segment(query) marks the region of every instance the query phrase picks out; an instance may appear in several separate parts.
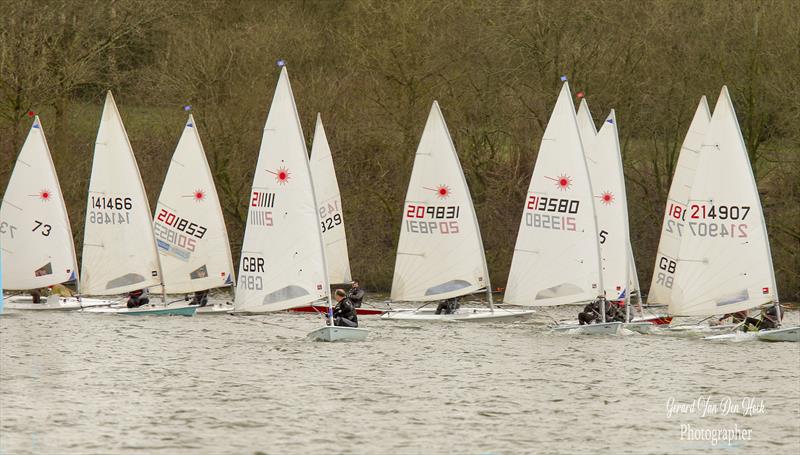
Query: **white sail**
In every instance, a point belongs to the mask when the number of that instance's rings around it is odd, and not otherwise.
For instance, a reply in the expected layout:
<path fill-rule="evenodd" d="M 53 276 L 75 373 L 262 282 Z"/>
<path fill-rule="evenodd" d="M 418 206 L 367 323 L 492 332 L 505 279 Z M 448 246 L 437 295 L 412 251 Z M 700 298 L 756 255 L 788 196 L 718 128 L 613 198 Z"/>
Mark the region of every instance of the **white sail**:
<path fill-rule="evenodd" d="M 672 293 L 678 262 L 678 255 L 685 226 L 683 216 L 687 209 L 690 190 L 694 179 L 701 147 L 710 123 L 711 116 L 706 97 L 703 95 L 697 108 L 681 148 L 669 192 L 664 214 L 661 233 L 652 280 L 648 295 L 648 304 L 670 304 L 672 300 Z"/>
<path fill-rule="evenodd" d="M 746 148 L 727 87 L 723 87 L 701 147 L 686 209 L 678 225 L 682 232 L 672 299 L 669 308 L 671 314 L 679 315 L 702 316 L 746 310 L 778 299 L 768 239 L 758 192 Z"/>
<path fill-rule="evenodd" d="M 114 295 L 161 284 L 161 273 L 152 226 L 153 222 L 147 197 L 130 143 L 112 95 L 108 91 L 97 136 L 90 180 L 85 223 L 81 277 L 82 292 L 88 295 Z"/>
<path fill-rule="evenodd" d="M 328 285 L 321 240 L 321 232 L 306 147 L 286 68 L 283 66 L 265 126 L 251 193 L 249 199 L 249 209 L 242 250 L 235 306 L 237 312 L 262 312 L 277 311 L 305 305 L 328 296 Z"/>
<path fill-rule="evenodd" d="M 392 301 L 431 301 L 466 295 L 488 287 L 489 280 L 481 237 L 470 193 L 454 146 L 438 103 L 434 101 L 417 150 L 405 201 L 391 293 Z"/>
<path fill-rule="evenodd" d="M 583 98 L 580 103 L 577 113 L 577 120 L 583 146 L 585 152 L 589 152 L 597 135 L 597 129 L 589 109 L 588 104 L 585 98 Z"/>
<path fill-rule="evenodd" d="M 233 285 L 233 265 L 225 222 L 213 179 L 193 116 L 190 115 L 172 158 L 156 208 L 153 223 L 166 293 L 185 293 Z"/>
<path fill-rule="evenodd" d="M 4 289 L 23 290 L 44 287 L 59 283 L 76 280 L 77 267 L 72 233 L 62 192 L 38 115 L 34 121 L 15 165 L 0 207 L 0 234 L 3 246 L 3 268 L 2 281 Z"/>
<path fill-rule="evenodd" d="M 311 154 L 310 165 L 318 207 L 321 227 L 325 244 L 329 283 L 349 283 L 351 278 L 343 211 L 340 193 L 331 152 L 321 119 L 318 113 Z"/>
<path fill-rule="evenodd" d="M 565 81 L 544 133 L 526 198 L 504 299 L 506 303 L 534 306 L 545 306 L 589 301 L 597 297 L 602 286 L 599 262 L 599 247 L 597 239 L 597 226 L 593 204 L 593 194 L 569 87 Z"/>
<path fill-rule="evenodd" d="M 604 289 L 606 297 L 611 300 L 622 299 L 626 292 L 630 270 L 629 258 L 631 253 L 630 248 L 627 212 L 627 204 L 620 148 L 616 124 L 615 112 L 612 110 L 593 142 L 593 146 L 586 152 L 587 164 L 594 193 L 594 204 L 597 218 Z"/>

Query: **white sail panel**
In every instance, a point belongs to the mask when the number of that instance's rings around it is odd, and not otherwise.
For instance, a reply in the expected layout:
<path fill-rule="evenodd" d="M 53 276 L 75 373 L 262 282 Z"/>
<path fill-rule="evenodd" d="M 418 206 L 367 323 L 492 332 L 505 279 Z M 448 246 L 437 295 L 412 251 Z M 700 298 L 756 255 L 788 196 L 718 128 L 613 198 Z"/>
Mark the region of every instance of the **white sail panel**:
<path fill-rule="evenodd" d="M 652 280 L 647 299 L 649 304 L 670 304 L 672 300 L 672 292 L 678 261 L 678 257 L 682 235 L 684 235 L 684 214 L 687 210 L 689 195 L 696 171 L 698 159 L 703 141 L 709 126 L 711 116 L 706 97 L 703 95 L 697 108 L 681 148 L 669 192 L 664 214 L 661 233 Z"/>
<path fill-rule="evenodd" d="M 526 198 L 504 299 L 506 303 L 534 306 L 543 306 L 582 302 L 596 298 L 602 287 L 599 265 L 599 250 L 597 238 L 597 227 L 593 204 L 593 194 L 568 83 L 564 83 L 550 119 L 544 133 Z"/>
<path fill-rule="evenodd" d="M 251 193 L 249 197 L 249 209 L 242 250 L 235 306 L 235 311 L 247 313 L 277 311 L 305 305 L 328 296 L 328 288 L 318 216 L 306 147 L 286 68 L 282 68 L 265 126 Z"/>
<path fill-rule="evenodd" d="M 347 283 L 351 282 L 351 276 L 343 212 L 340 192 L 331 152 L 321 119 L 318 113 L 311 152 L 310 165 L 318 207 L 319 215 L 326 251 L 329 283 Z"/>
<path fill-rule="evenodd" d="M 112 95 L 108 92 L 105 102 L 96 142 L 89 186 L 85 224 L 82 260 L 81 286 L 82 292 L 88 295 L 114 295 L 161 284 L 161 271 L 152 227 L 153 223 L 149 204 L 132 148 Z"/>
<path fill-rule="evenodd" d="M 668 311 L 674 315 L 705 316 L 746 310 L 768 302 L 778 301 L 768 239 L 758 192 L 746 148 L 727 87 L 723 87 L 701 147 L 685 213 L 678 226 L 684 231 L 679 251 L 672 300 Z"/>
<path fill-rule="evenodd" d="M 606 297 L 611 300 L 618 300 L 624 297 L 628 285 L 630 248 L 627 214 L 627 202 L 615 113 L 613 109 L 594 140 L 592 147 L 586 151 L 587 164 L 594 193 L 594 203 L 597 219 L 604 289 Z"/>
<path fill-rule="evenodd" d="M 482 242 L 470 193 L 454 146 L 438 103 L 434 101 L 416 153 L 403 211 L 403 217 L 395 265 L 391 296 L 394 301 L 425 301 L 438 300 L 470 294 L 489 286 L 489 281 Z"/>
<path fill-rule="evenodd" d="M 578 126 L 584 150 L 586 152 L 590 151 L 597 134 L 597 130 L 593 119 L 588 107 L 588 103 L 584 97 L 580 102 L 577 115 Z"/>
<path fill-rule="evenodd" d="M 165 291 L 169 293 L 187 293 L 214 288 L 233 285 L 233 265 L 225 222 L 214 182 L 193 116 L 190 115 L 172 158 L 156 207 L 153 224 L 163 275 Z"/>
<path fill-rule="evenodd" d="M 16 162 L 0 207 L 0 234 L 3 246 L 3 288 L 13 290 L 24 290 L 44 287 L 77 279 L 77 268 L 72 233 L 62 193 L 40 120 L 36 116 Z"/>

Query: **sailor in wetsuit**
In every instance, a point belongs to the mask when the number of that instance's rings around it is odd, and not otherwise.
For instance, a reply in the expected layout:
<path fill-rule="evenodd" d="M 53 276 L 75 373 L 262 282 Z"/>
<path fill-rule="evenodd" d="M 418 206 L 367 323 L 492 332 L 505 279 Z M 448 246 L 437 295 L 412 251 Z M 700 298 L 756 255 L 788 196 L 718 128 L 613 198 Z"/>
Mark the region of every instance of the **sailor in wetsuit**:
<path fill-rule="evenodd" d="M 445 315 L 446 314 L 452 314 L 456 312 L 460 307 L 459 298 L 455 297 L 453 298 L 447 299 L 440 302 L 437 307 L 435 314 L 440 315 L 443 311 Z"/>
<path fill-rule="evenodd" d="M 190 305 L 196 305 L 202 307 L 206 306 L 208 302 L 208 296 L 209 290 L 204 290 L 202 291 L 196 291 L 193 298 L 189 304 Z"/>
<path fill-rule="evenodd" d="M 147 289 L 142 289 L 138 290 L 132 291 L 129 294 L 129 298 L 127 302 L 127 308 L 136 308 L 145 305 L 149 303 L 148 293 Z"/>
<path fill-rule="evenodd" d="M 778 311 L 774 303 L 767 308 L 762 308 L 761 312 L 760 319 L 748 317 L 745 319 L 742 330 L 761 330 L 778 328 L 780 324 L 777 313 Z M 783 312 L 781 312 L 781 319 L 783 315 Z"/>
<path fill-rule="evenodd" d="M 355 308 L 343 289 L 337 289 L 335 292 L 334 297 L 337 303 L 333 310 L 333 322 L 335 326 L 354 327 L 358 327 L 357 313 Z"/>
<path fill-rule="evenodd" d="M 584 307 L 583 311 L 578 314 L 579 325 L 585 325 L 602 322 L 602 318 L 601 314 L 602 308 L 601 301 L 606 299 L 605 297 L 601 296 Z M 609 307 L 608 302 L 606 302 L 606 307 L 607 313 Z"/>
<path fill-rule="evenodd" d="M 365 292 L 359 287 L 359 281 L 354 279 L 352 282 L 351 289 L 348 291 L 347 296 L 353 305 L 356 309 L 361 307 Z"/>

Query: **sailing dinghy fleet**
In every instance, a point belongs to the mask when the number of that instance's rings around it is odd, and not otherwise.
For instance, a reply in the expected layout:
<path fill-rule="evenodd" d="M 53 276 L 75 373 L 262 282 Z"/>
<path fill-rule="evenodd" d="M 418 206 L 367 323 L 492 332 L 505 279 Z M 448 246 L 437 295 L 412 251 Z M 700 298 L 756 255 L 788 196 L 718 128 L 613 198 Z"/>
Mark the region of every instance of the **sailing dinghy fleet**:
<path fill-rule="evenodd" d="M 723 333 L 707 339 L 728 340 L 800 341 L 800 327 L 780 327 L 780 307 L 764 217 L 748 156 L 728 90 L 724 86 L 712 116 L 704 96 L 697 108 L 680 152 L 666 207 L 647 307 L 669 308 L 669 315 L 645 315 L 629 232 L 627 202 L 616 113 L 612 110 L 598 131 L 584 98 L 576 112 L 568 82 L 563 84 L 543 136 L 525 200 L 503 303 L 495 303 L 476 212 L 458 156 L 438 102 L 432 105 L 416 154 L 405 200 L 390 300 L 417 303 L 417 309 L 365 310 L 358 314 L 384 313 L 381 318 L 390 321 L 501 322 L 527 320 L 544 307 L 600 302 L 600 320 L 583 326 L 566 320 L 551 327 L 556 332 L 589 334 L 703 332 L 711 329 Z M 236 279 L 224 216 L 194 117 L 190 114 L 169 166 L 155 212 L 151 210 L 129 140 L 111 92 L 107 94 L 97 138 L 88 195 L 80 276 L 64 201 L 39 118 L 35 119 L 16 163 L 0 209 L 1 289 L 21 291 L 73 282 L 79 294 L 74 297 L 49 296 L 45 303 L 34 303 L 29 296 L 17 295 L 4 299 L 7 309 L 77 309 L 83 312 L 135 315 L 258 314 L 289 310 L 319 312 L 327 322 L 307 335 L 312 341 L 366 340 L 368 329 L 333 325 L 332 285 L 351 282 L 343 209 L 330 146 L 318 113 L 310 159 L 286 68 L 283 64 L 264 129 L 248 203 L 248 215 Z M 758 308 L 773 304 L 779 319 L 775 328 L 742 334 L 736 325 L 673 324 L 667 329 L 655 329 L 679 316 L 708 317 Z M 231 288 L 233 301 L 204 306 L 186 304 L 189 295 L 217 288 Z M 146 288 L 161 296 L 161 301 L 129 309 L 118 296 Z M 473 294 L 485 295 L 485 308 L 462 308 L 456 301 Z M 606 320 L 606 304 L 619 309 L 625 317 Z M 166 294 L 185 294 L 186 298 L 167 303 Z"/>

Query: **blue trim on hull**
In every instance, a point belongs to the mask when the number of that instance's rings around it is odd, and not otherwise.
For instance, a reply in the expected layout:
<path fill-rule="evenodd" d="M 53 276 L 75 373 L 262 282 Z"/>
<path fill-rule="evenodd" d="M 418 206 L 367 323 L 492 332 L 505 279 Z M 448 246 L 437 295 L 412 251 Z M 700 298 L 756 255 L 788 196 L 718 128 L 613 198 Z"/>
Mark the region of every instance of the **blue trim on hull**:
<path fill-rule="evenodd" d="M 152 309 L 141 311 L 130 311 L 120 312 L 116 314 L 135 316 L 164 315 L 169 315 L 192 316 L 196 313 L 197 307 L 182 307 L 178 308 L 170 308 Z"/>

